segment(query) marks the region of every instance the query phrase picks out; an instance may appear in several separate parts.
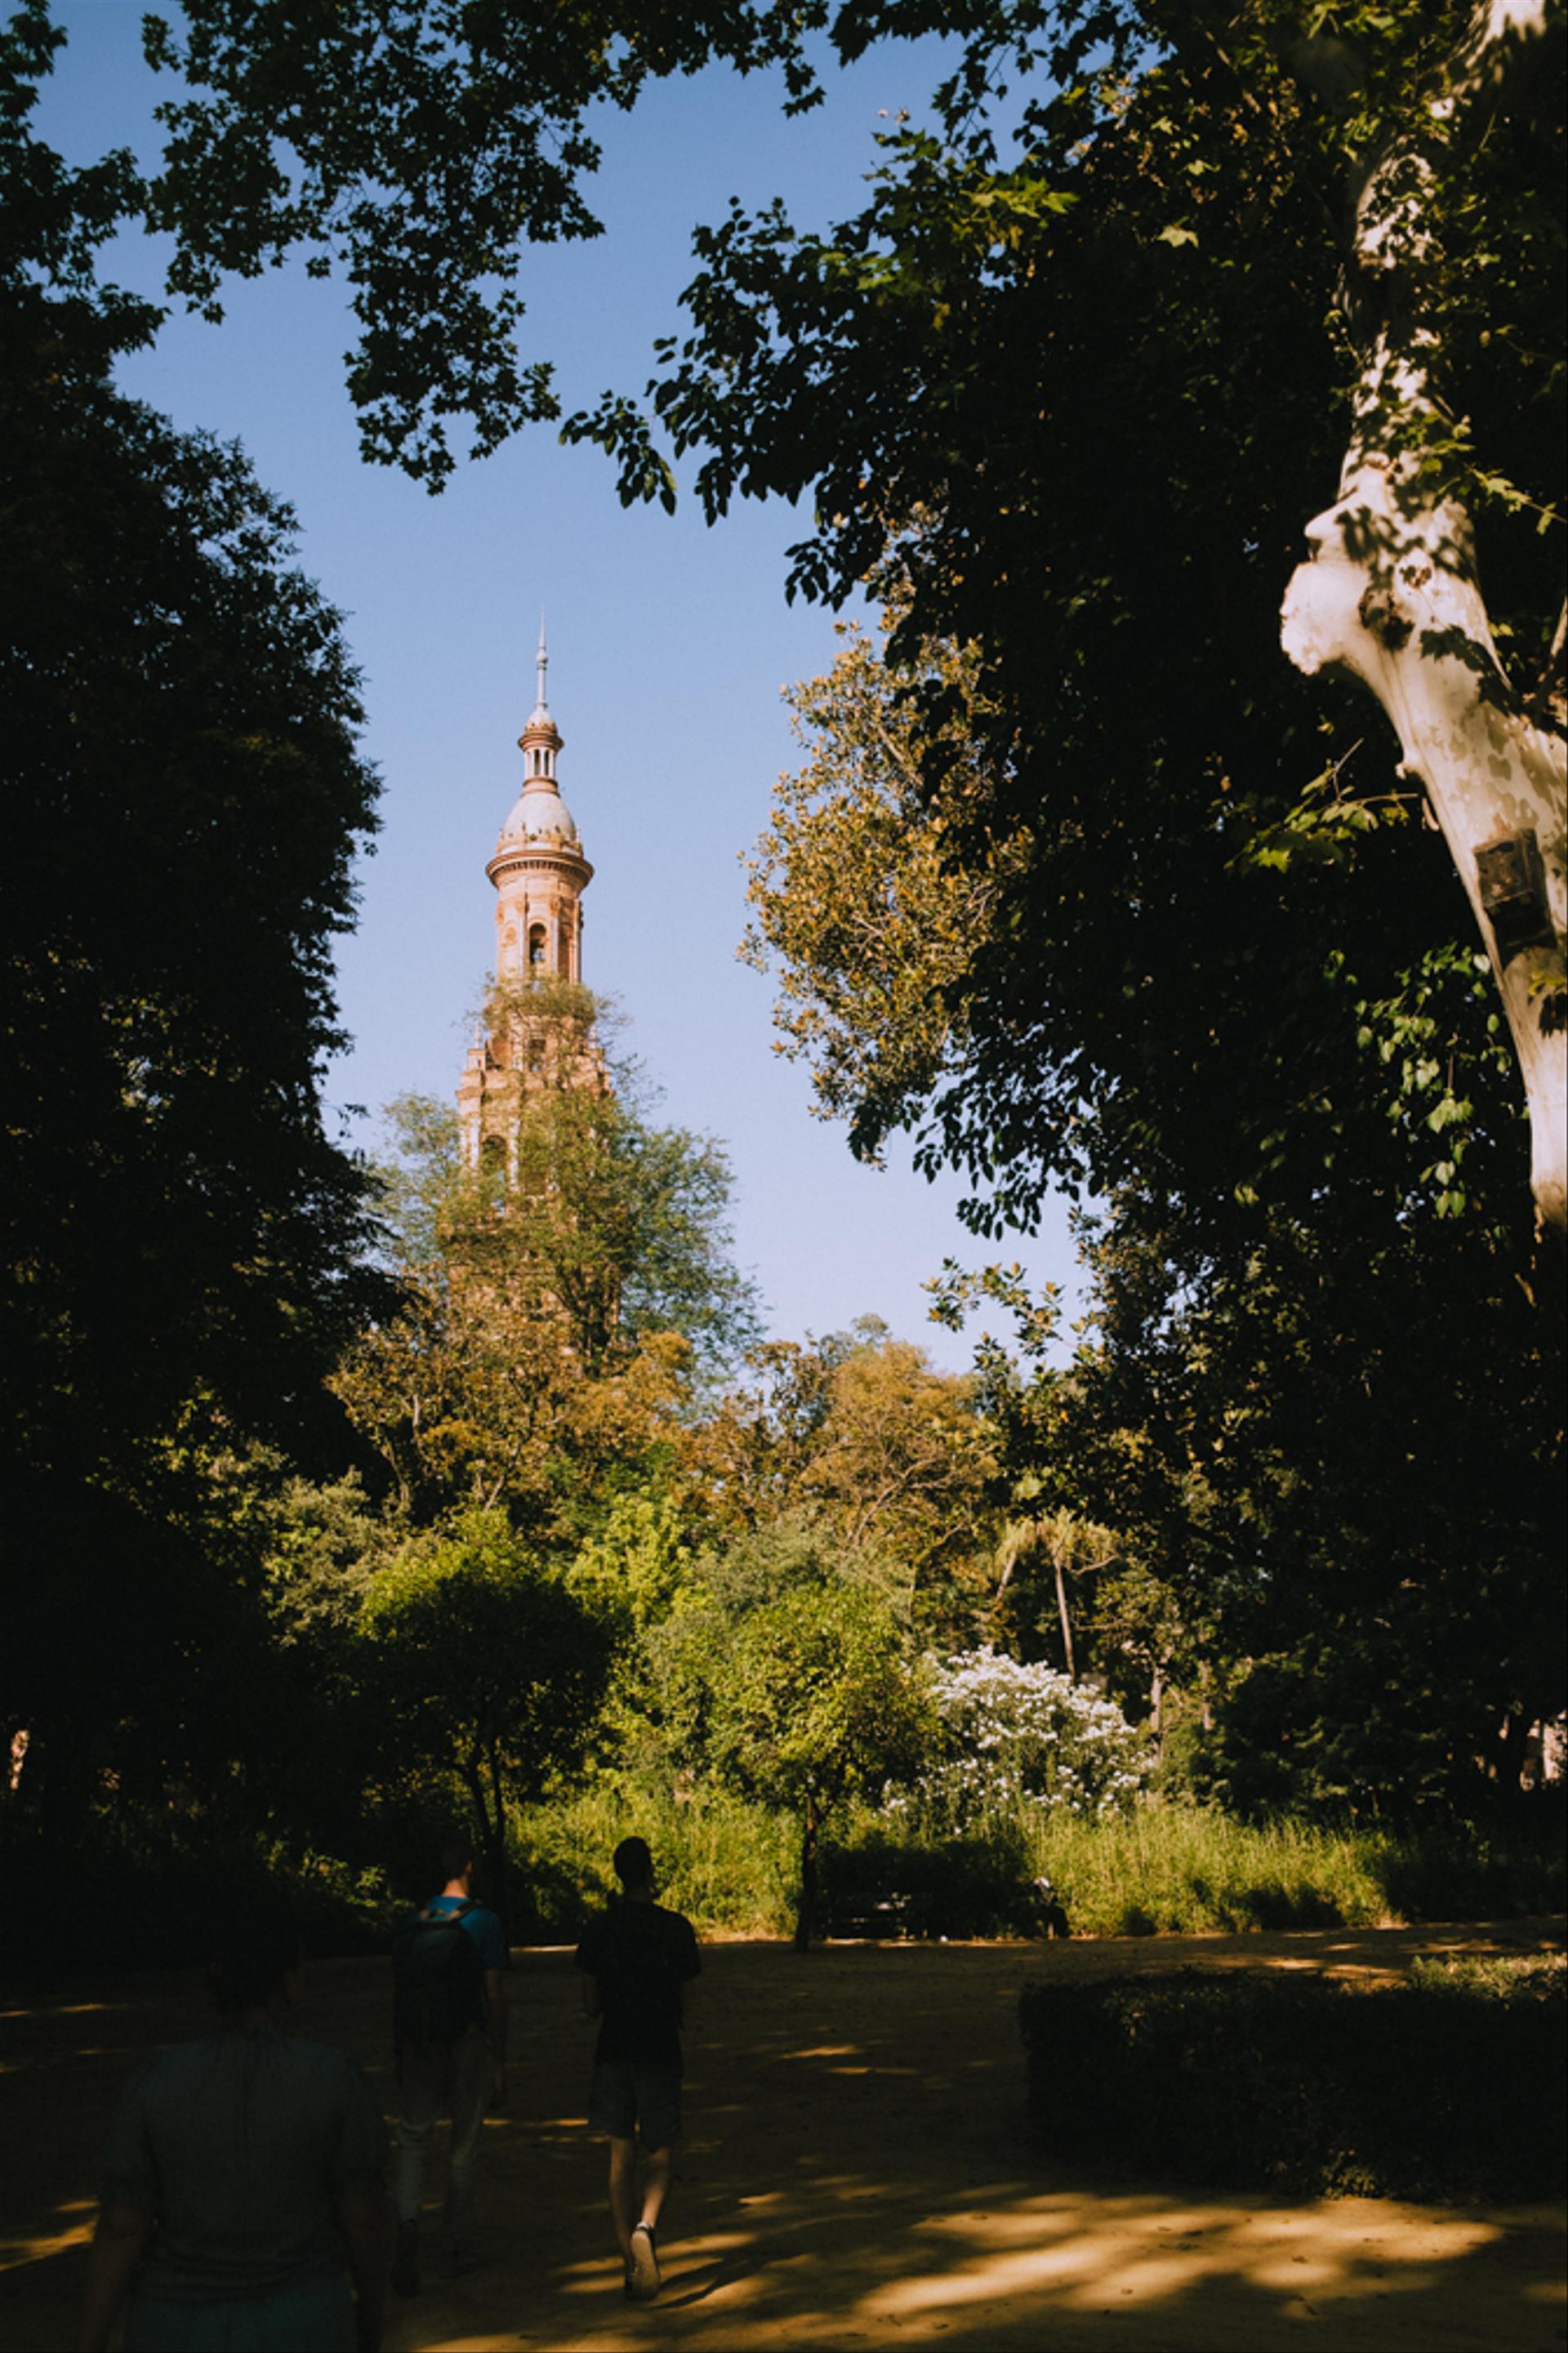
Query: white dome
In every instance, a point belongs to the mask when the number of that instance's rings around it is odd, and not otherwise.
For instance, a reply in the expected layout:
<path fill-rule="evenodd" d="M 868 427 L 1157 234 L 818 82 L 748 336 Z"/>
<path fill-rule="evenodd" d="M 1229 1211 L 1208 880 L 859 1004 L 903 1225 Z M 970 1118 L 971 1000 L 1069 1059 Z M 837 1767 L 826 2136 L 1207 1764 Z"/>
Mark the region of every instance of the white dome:
<path fill-rule="evenodd" d="M 578 841 L 578 830 L 572 814 L 549 779 L 532 779 L 519 797 L 501 829 L 500 842 L 553 838 Z"/>

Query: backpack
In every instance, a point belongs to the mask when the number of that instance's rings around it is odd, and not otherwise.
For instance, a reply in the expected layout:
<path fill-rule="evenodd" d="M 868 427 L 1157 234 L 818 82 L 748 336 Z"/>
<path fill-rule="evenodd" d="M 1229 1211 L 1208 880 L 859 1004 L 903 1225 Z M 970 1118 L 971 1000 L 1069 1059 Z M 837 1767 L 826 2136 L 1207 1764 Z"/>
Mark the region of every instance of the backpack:
<path fill-rule="evenodd" d="M 479 1907 L 470 1899 L 449 1912 L 423 1911 L 405 1921 L 396 1932 L 392 1947 L 395 2038 L 399 2045 L 453 2042 L 486 2021 L 485 1967 L 476 1940 L 462 1925 L 468 1913 Z"/>

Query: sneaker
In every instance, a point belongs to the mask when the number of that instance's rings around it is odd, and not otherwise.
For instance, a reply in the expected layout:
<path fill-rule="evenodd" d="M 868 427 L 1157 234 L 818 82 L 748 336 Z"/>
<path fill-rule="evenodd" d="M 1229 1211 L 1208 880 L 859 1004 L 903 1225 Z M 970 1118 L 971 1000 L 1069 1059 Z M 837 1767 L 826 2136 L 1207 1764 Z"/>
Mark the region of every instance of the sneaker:
<path fill-rule="evenodd" d="M 632 2256 L 627 2292 L 634 2300 L 651 2300 L 658 2295 L 661 2281 L 654 2227 L 640 2222 L 632 2232 Z"/>
<path fill-rule="evenodd" d="M 399 2223 L 396 2228 L 391 2283 L 398 2294 L 410 2297 L 419 2291 L 418 2232 L 416 2223 Z"/>

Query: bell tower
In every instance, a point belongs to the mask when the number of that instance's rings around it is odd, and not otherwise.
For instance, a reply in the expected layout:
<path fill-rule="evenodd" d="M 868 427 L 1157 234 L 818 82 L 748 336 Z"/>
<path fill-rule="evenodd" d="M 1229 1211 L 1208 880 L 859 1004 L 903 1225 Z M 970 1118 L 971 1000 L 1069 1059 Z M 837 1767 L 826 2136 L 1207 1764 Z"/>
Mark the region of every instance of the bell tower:
<path fill-rule="evenodd" d="M 581 982 L 582 895 L 595 871 L 584 855 L 575 822 L 560 795 L 555 764 L 564 744 L 547 702 L 548 653 L 542 619 L 537 661 L 537 700 L 518 743 L 524 758 L 524 782 L 486 870 L 497 892 L 495 975 L 503 982 L 546 976 L 571 982 Z"/>
<path fill-rule="evenodd" d="M 457 1092 L 464 1164 L 477 1170 L 484 1157 L 499 1150 L 514 1175 L 515 1134 L 522 1097 L 547 1085 L 605 1084 L 596 1050 L 584 1050 L 580 1024 L 566 1021 L 549 1003 L 543 985 L 582 983 L 582 895 L 593 877 L 574 820 L 560 794 L 556 764 L 564 743 L 547 703 L 548 655 L 542 617 L 537 659 L 537 697 L 519 741 L 525 763 L 521 787 L 485 870 L 495 890 L 497 1009 L 490 1032 L 469 1048 Z M 530 1014 L 526 992 L 531 984 L 542 985 L 540 1012 Z"/>

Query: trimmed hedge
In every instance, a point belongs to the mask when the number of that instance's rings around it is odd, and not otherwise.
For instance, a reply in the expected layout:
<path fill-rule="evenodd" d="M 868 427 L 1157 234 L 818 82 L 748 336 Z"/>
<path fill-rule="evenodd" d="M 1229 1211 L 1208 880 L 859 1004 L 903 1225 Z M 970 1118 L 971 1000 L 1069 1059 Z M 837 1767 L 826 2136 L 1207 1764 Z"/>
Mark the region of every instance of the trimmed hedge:
<path fill-rule="evenodd" d="M 1425 1972 L 1410 1984 L 1369 1989 L 1332 1980 L 1192 1971 L 1109 1982 L 1026 1985 L 1020 2005 L 1031 2114 L 1043 2145 L 1053 2156 L 1121 2163 L 1142 2173 L 1307 2194 L 1536 2199 L 1562 2193 L 1565 2172 L 1562 2112 L 1568 2011 L 1563 1966 L 1527 1960 Z"/>

